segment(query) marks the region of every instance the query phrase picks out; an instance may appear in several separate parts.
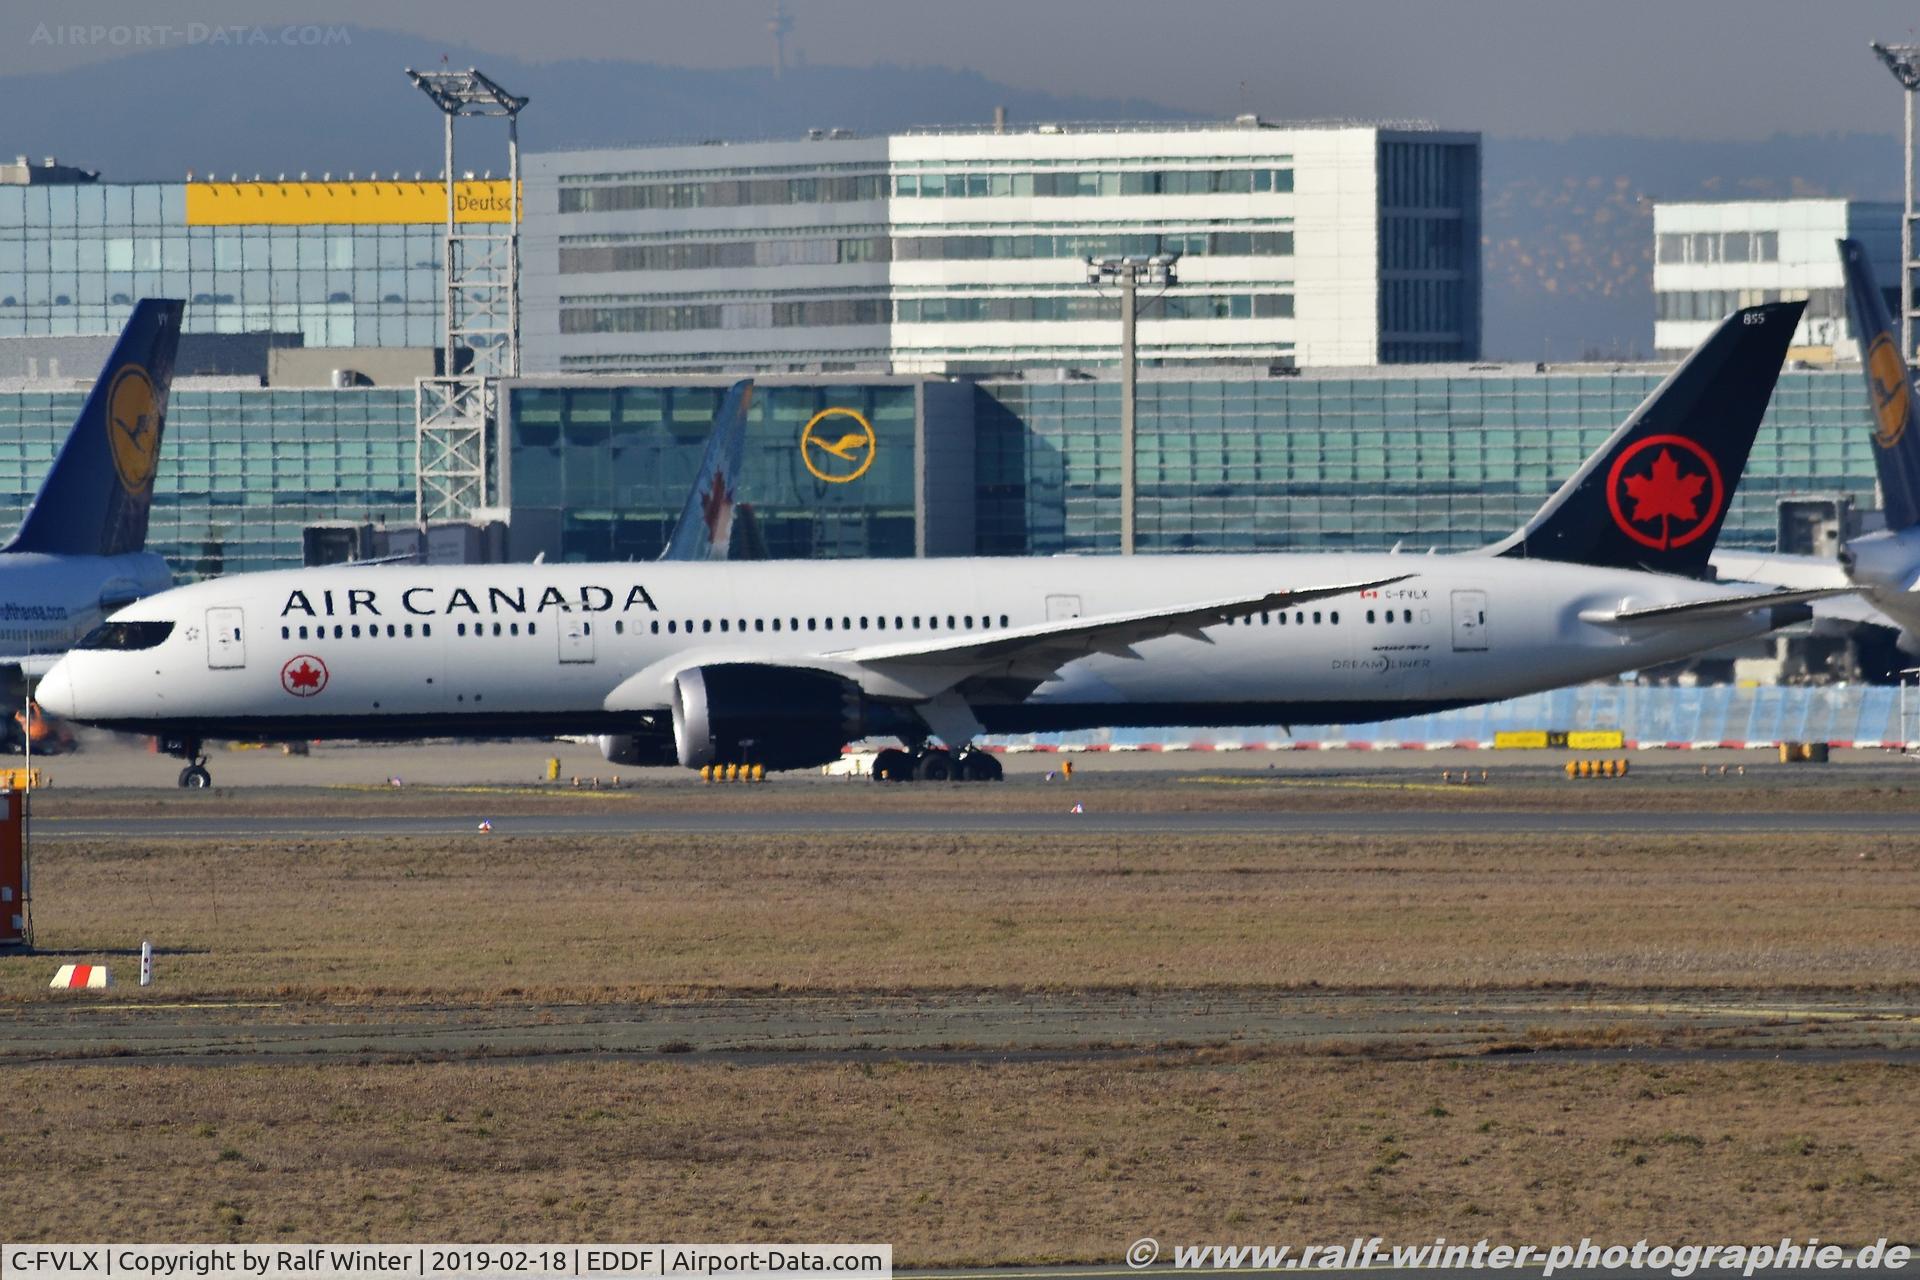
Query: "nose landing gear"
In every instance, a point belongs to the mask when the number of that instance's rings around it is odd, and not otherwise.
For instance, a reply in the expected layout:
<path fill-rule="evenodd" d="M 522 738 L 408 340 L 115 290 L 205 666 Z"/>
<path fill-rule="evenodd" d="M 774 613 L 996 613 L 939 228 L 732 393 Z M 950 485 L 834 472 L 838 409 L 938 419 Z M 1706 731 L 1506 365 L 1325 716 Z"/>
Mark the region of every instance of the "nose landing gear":
<path fill-rule="evenodd" d="M 211 787 L 211 775 L 206 766 L 207 761 L 201 741 L 190 739 L 163 739 L 160 744 L 161 749 L 167 753 L 188 762 L 178 775 L 178 786 L 185 789 L 206 789 Z"/>

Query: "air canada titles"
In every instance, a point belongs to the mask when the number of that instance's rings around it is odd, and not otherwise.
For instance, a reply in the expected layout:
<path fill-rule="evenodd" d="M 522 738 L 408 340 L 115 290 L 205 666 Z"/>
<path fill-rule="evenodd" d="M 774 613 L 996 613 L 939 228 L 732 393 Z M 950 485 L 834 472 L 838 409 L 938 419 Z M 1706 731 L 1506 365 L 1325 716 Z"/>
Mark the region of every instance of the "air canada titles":
<path fill-rule="evenodd" d="M 483 588 L 415 586 L 386 594 L 385 606 L 395 612 L 419 616 L 528 614 L 584 612 L 588 613 L 631 612 L 637 609 L 658 613 L 658 606 L 643 585 L 634 584 L 621 593 L 611 588 L 587 583 L 570 596 L 554 585 L 541 588 L 536 595 L 528 586 Z M 386 616 L 378 588 L 350 588 L 290 591 L 279 617 L 299 615 L 311 618 Z"/>

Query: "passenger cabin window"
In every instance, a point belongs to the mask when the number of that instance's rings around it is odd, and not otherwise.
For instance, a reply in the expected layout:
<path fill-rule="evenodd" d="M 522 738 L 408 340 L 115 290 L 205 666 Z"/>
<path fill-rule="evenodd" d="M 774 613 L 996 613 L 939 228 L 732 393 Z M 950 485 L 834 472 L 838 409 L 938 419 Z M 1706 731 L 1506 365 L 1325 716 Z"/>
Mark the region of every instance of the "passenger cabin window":
<path fill-rule="evenodd" d="M 84 650 L 138 651 L 156 647 L 166 640 L 176 625 L 171 621 L 118 621 L 103 623 L 92 630 L 77 647 Z"/>

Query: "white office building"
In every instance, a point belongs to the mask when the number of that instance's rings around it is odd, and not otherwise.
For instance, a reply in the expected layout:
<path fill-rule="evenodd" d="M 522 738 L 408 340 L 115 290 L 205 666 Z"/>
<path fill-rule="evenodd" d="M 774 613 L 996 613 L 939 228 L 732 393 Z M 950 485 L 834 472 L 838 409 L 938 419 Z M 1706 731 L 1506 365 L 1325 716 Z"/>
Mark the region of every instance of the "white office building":
<path fill-rule="evenodd" d="M 1764 302 L 1805 298 L 1809 304 L 1795 338 L 1796 359 L 1855 359 L 1854 336 L 1847 318 L 1843 276 L 1836 244 L 1841 237 L 1862 240 L 1892 313 L 1897 315 L 1900 204 L 1836 199 L 1791 199 L 1787 200 L 1661 203 L 1655 205 L 1655 346 L 1659 358 L 1680 358 L 1703 340 L 1723 317 L 1735 309 Z"/>
<path fill-rule="evenodd" d="M 1112 363 L 1117 357 L 1119 298 L 1088 284 L 1086 258 L 1177 254 L 1173 285 L 1143 292 L 1138 352 L 1143 362 L 1322 366 L 1475 360 L 1480 346 L 1479 135 L 1416 127 L 1278 126 L 1248 118 L 1217 126 L 1044 125 L 1016 130 L 924 130 L 874 138 L 825 134 L 792 141 L 557 152 L 527 158 L 523 335 L 526 368 L 538 372 L 745 371 L 951 373 Z"/>

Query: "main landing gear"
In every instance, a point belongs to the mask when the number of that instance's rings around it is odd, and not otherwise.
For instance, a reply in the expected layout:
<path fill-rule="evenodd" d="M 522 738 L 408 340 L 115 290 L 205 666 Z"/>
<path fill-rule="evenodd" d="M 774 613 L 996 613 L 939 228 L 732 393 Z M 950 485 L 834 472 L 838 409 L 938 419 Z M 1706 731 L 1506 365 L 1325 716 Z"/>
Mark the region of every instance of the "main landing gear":
<path fill-rule="evenodd" d="M 884 782 L 947 782 L 951 781 L 992 782 L 1002 780 L 1002 767 L 997 758 L 977 748 L 967 747 L 956 753 L 943 748 L 923 746 L 912 750 L 890 748 L 878 752 L 871 768 L 872 780 Z"/>
<path fill-rule="evenodd" d="M 178 786 L 185 789 L 206 789 L 211 787 L 211 777 L 202 743 L 198 740 L 165 739 L 160 743 L 161 749 L 167 753 L 188 762 L 178 775 Z"/>

